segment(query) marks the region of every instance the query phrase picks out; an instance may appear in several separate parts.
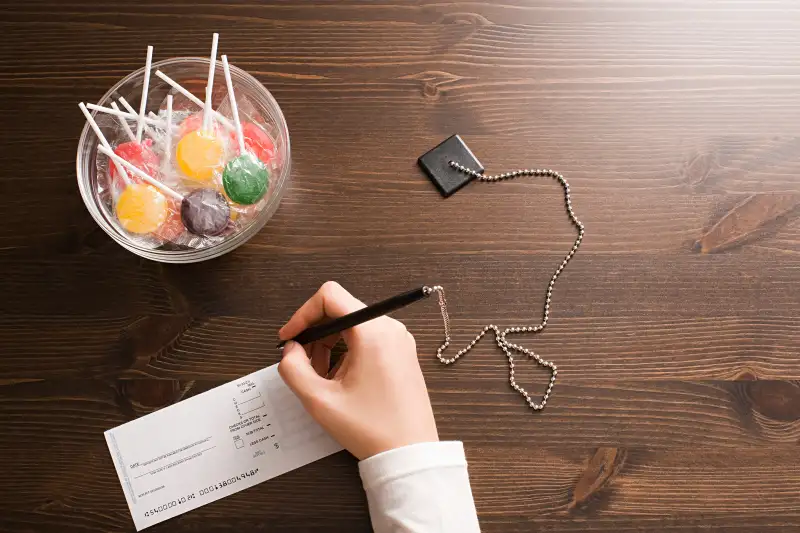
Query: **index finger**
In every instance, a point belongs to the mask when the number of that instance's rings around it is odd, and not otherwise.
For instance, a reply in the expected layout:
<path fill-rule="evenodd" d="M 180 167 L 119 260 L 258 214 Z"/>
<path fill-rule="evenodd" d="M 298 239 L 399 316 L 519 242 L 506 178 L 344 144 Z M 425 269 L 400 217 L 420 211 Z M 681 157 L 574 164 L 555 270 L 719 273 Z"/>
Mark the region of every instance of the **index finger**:
<path fill-rule="evenodd" d="M 354 297 L 336 282 L 329 281 L 324 284 L 314 295 L 297 310 L 287 323 L 279 331 L 279 336 L 281 340 L 291 339 L 307 328 L 327 318 L 337 318 L 366 307 L 364 303 Z"/>

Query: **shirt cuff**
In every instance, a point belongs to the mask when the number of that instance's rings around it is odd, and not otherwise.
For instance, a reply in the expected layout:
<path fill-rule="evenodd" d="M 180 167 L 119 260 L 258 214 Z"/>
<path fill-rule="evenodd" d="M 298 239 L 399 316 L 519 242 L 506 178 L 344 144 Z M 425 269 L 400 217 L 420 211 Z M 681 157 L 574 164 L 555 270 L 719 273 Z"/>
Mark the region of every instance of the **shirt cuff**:
<path fill-rule="evenodd" d="M 447 441 L 445 442 L 429 442 L 410 445 L 380 453 L 359 462 L 359 472 L 365 489 L 384 484 L 399 478 L 430 469 L 446 467 L 466 467 L 467 463 L 462 441 Z"/>

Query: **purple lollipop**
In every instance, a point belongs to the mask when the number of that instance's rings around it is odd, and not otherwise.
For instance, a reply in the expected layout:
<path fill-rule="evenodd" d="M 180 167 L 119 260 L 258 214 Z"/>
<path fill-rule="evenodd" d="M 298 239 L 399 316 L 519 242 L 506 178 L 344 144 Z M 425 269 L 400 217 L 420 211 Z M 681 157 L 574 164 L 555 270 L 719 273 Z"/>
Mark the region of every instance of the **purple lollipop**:
<path fill-rule="evenodd" d="M 181 219 L 188 231 L 196 235 L 205 236 L 216 236 L 223 232 L 226 228 L 230 219 L 230 206 L 225 198 L 217 190 L 206 188 L 196 189 L 184 196 L 181 206 Z"/>

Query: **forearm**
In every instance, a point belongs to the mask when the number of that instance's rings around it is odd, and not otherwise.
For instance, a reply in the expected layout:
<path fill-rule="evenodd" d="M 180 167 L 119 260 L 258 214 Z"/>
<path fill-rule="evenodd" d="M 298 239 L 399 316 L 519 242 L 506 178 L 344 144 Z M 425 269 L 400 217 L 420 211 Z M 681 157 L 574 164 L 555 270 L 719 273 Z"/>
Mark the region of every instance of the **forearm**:
<path fill-rule="evenodd" d="M 367 495 L 372 523 L 375 533 L 467 533 L 480 532 L 467 471 L 467 465 L 462 442 L 432 442 L 403 447 L 374 456 L 359 463 L 359 469 Z"/>

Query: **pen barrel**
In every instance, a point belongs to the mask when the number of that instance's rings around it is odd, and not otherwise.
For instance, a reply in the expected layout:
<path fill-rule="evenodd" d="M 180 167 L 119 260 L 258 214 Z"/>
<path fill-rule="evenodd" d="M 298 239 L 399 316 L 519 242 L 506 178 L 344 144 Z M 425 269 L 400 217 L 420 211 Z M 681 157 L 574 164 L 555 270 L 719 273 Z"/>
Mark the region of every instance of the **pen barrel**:
<path fill-rule="evenodd" d="M 322 324 L 310 327 L 299 334 L 293 340 L 302 345 L 316 341 L 387 314 L 421 299 L 428 295 L 422 286 L 420 288 L 398 295 Z"/>

